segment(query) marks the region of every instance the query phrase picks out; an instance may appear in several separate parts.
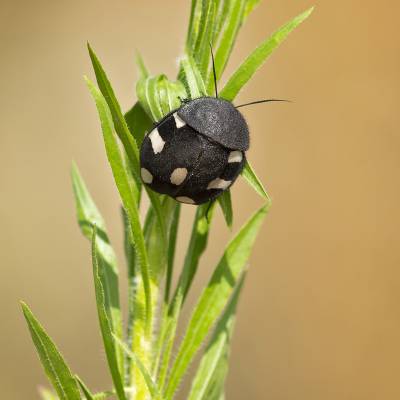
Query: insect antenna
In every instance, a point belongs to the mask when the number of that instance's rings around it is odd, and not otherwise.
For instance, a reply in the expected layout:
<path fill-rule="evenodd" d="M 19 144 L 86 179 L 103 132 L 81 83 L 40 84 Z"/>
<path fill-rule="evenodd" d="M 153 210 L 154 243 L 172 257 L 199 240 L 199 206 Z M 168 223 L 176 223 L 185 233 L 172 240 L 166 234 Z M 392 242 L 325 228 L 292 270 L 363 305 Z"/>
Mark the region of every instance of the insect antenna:
<path fill-rule="evenodd" d="M 270 102 L 291 102 L 290 100 L 276 99 L 266 99 L 264 100 L 260 100 L 235 106 L 235 108 L 245 107 L 246 106 L 258 104 Z"/>
<path fill-rule="evenodd" d="M 215 93 L 215 97 L 218 98 L 217 78 L 216 74 L 215 63 L 214 55 L 211 42 L 209 43 L 211 54 L 212 59 L 213 75 L 214 81 Z"/>

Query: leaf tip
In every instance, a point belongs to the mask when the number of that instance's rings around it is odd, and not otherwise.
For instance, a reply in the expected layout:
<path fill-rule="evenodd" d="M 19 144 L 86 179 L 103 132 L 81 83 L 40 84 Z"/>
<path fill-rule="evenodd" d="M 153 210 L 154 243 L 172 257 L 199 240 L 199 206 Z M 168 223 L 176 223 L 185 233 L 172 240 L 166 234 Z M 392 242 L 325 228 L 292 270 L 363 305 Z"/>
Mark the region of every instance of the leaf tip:
<path fill-rule="evenodd" d="M 311 7 L 305 11 L 300 15 L 301 19 L 301 21 L 303 21 L 309 17 L 313 12 L 315 8 L 315 6 L 313 6 Z"/>

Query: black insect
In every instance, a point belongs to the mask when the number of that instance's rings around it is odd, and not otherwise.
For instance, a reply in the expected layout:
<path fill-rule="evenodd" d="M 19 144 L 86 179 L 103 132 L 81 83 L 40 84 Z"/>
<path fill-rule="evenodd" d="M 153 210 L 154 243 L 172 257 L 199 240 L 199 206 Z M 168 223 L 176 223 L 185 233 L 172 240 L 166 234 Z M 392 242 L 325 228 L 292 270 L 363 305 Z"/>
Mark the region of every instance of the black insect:
<path fill-rule="evenodd" d="M 244 117 L 237 109 L 232 103 L 218 97 L 214 68 L 214 77 L 216 92 L 216 97 L 201 97 L 196 99 L 184 101 L 180 108 L 171 112 L 155 125 L 149 134 L 144 138 L 141 148 L 141 175 L 143 182 L 156 192 L 169 195 L 180 202 L 198 205 L 215 199 L 233 184 L 243 169 L 246 158 L 245 153 L 249 148 L 249 129 Z M 271 99 L 245 104 L 246 105 L 275 100 Z"/>

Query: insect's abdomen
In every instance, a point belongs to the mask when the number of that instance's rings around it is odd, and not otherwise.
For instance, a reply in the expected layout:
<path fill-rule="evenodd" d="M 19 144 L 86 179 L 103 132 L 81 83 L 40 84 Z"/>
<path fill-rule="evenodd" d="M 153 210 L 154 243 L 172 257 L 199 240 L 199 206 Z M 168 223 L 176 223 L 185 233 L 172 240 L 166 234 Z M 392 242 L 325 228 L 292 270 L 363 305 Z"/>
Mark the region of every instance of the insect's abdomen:
<path fill-rule="evenodd" d="M 150 186 L 154 191 L 171 196 L 178 201 L 190 204 L 201 204 L 213 199 L 230 187 L 242 170 L 245 161 L 243 152 L 237 151 L 231 151 L 220 145 L 212 142 L 206 137 L 201 135 L 182 121 L 174 114 L 167 118 L 145 137 L 141 149 L 141 173 L 144 183 Z"/>

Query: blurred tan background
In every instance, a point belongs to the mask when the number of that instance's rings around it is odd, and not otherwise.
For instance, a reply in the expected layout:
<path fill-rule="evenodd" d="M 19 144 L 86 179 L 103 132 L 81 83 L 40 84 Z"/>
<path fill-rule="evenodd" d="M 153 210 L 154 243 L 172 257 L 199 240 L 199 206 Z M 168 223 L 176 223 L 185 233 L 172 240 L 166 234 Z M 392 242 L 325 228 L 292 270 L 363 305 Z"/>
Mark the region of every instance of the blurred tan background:
<path fill-rule="evenodd" d="M 400 251 L 399 247 L 400 97 L 400 44 L 398 27 L 399 1 L 317 0 L 315 13 L 272 57 L 241 94 L 238 103 L 268 97 L 293 99 L 293 104 L 271 104 L 245 109 L 252 131 L 252 149 L 248 155 L 275 201 L 257 244 L 240 309 L 227 392 L 229 400 L 249 399 L 298 400 L 391 400 L 400 399 Z M 107 388 L 109 380 L 98 331 L 92 286 L 89 246 L 77 229 L 68 171 L 72 159 L 76 160 L 106 220 L 122 261 L 118 199 L 104 155 L 96 112 L 82 79 L 83 73 L 93 76 L 84 44 L 89 39 L 102 60 L 125 110 L 134 102 L 134 49 L 140 49 L 152 71 L 175 75 L 177 58 L 182 50 L 190 1 L 122 0 L 50 1 L 0 0 L 0 239 L 1 261 L 0 296 L 1 325 L 0 342 L 0 398 L 9 400 L 37 399 L 37 385 L 46 382 L 19 309 L 18 299 L 27 301 L 62 350 L 72 367 L 95 389 Z M 244 27 L 225 78 L 250 50 L 277 27 L 314 3 L 307 0 L 265 0 Z M 196 287 L 207 279 L 229 235 L 219 215 Z M 260 199 L 242 182 L 235 186 L 236 229 L 260 203 Z M 181 250 L 189 231 L 193 209 L 186 205 Z"/>

